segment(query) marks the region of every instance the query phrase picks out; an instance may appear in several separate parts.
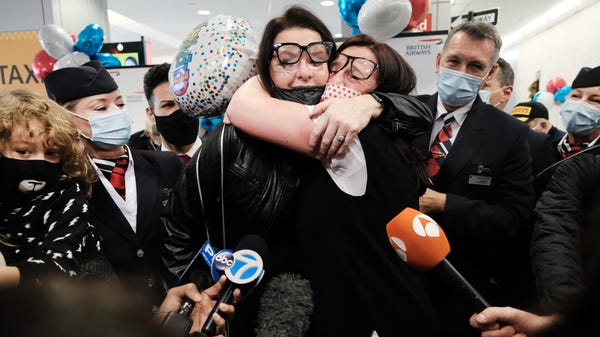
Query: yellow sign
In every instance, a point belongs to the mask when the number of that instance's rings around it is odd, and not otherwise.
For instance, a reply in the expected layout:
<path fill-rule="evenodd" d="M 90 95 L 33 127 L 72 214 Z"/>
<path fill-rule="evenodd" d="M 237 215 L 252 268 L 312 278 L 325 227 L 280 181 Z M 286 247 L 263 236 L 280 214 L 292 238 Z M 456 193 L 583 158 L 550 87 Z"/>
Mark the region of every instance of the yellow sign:
<path fill-rule="evenodd" d="M 516 115 L 529 116 L 531 112 L 532 108 L 531 107 L 523 106 L 518 106 L 514 107 L 511 113 L 512 115 Z"/>
<path fill-rule="evenodd" d="M 33 57 L 42 49 L 38 39 L 38 31 L 21 31 L 19 32 L 4 32 L 0 33 L 0 69 L 0 91 L 7 91 L 17 89 L 27 89 L 38 93 L 45 96 L 46 94 L 45 88 L 41 79 L 35 76 L 32 66 Z"/>

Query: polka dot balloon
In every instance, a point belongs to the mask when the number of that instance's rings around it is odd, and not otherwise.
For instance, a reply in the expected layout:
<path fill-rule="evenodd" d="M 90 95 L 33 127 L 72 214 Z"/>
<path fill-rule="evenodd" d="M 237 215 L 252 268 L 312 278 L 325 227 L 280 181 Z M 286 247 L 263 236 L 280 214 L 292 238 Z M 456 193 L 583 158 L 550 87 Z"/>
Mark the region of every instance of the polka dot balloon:
<path fill-rule="evenodd" d="M 235 90 L 245 81 L 256 74 L 256 56 L 258 46 L 254 31 L 248 21 L 244 19 L 221 15 L 217 15 L 194 28 L 183 41 L 177 52 L 169 72 L 169 79 L 170 89 L 181 109 L 187 114 L 194 117 L 213 117 L 221 115 L 225 110 Z"/>

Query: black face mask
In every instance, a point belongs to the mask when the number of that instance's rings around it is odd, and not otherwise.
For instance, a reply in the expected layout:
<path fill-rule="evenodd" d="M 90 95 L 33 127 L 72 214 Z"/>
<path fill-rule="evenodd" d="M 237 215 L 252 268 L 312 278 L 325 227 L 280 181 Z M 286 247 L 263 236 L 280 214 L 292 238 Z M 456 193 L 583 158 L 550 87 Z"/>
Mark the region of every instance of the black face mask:
<path fill-rule="evenodd" d="M 314 105 L 319 103 L 325 88 L 325 86 L 314 86 L 310 87 L 285 89 L 275 87 L 274 97 L 285 100 L 303 104 Z"/>
<path fill-rule="evenodd" d="M 184 114 L 182 110 L 180 109 L 175 111 L 169 116 L 155 116 L 156 124 L 158 130 L 162 137 L 169 143 L 176 146 L 182 146 L 194 143 L 198 135 L 199 125 L 200 124 L 198 119 Z"/>
<path fill-rule="evenodd" d="M 21 160 L 3 157 L 0 157 L 0 194 L 0 204 L 5 205 L 17 205 L 23 201 L 32 199 L 36 196 L 45 193 L 55 186 L 62 173 L 62 164 L 58 163 L 53 163 L 43 160 Z"/>

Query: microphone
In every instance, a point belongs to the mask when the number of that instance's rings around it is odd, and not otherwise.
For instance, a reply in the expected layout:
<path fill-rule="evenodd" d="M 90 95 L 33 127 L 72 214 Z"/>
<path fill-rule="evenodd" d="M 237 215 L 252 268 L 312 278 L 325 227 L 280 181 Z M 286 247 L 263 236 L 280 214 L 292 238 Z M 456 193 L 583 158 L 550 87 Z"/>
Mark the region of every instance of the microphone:
<path fill-rule="evenodd" d="M 244 237 L 240 241 L 233 256 L 233 260 L 230 267 L 225 269 L 225 273 L 227 280 L 221 294 L 203 326 L 201 331 L 200 336 L 214 336 L 216 332 L 216 324 L 211 316 L 218 311 L 221 303 L 228 303 L 231 299 L 234 289 L 248 285 L 251 287 L 259 283 L 264 275 L 264 270 L 263 257 L 266 257 L 267 251 L 267 243 L 263 238 L 257 235 L 252 234 Z"/>
<path fill-rule="evenodd" d="M 308 280 L 301 278 L 299 275 L 286 273 L 274 277 L 269 281 L 261 298 L 257 318 L 256 337 L 278 337 L 282 336 L 293 337 L 297 336 L 300 337 L 304 336 L 308 330 L 313 309 L 312 294 L 312 289 Z"/>
<path fill-rule="evenodd" d="M 478 312 L 490 306 L 489 304 L 482 296 L 452 265 L 446 258 L 450 250 L 449 243 L 445 234 L 442 229 L 432 218 L 417 210 L 407 207 L 387 224 L 386 228 L 388 237 L 392 246 L 400 257 L 410 266 L 418 270 L 425 271 L 429 270 L 435 267 L 451 284 L 463 291 L 465 295 L 472 299 L 477 306 Z"/>

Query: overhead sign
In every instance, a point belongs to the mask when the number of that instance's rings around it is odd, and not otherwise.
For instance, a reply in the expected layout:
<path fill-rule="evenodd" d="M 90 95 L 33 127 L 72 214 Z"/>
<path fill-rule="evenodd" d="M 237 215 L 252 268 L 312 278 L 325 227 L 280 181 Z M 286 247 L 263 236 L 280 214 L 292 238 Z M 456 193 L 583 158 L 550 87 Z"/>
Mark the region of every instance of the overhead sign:
<path fill-rule="evenodd" d="M 493 25 L 497 25 L 498 13 L 498 8 L 477 12 L 471 12 L 464 14 L 460 16 L 455 16 L 451 18 L 451 27 L 457 26 L 463 22 L 468 21 L 480 21 L 489 23 Z"/>

